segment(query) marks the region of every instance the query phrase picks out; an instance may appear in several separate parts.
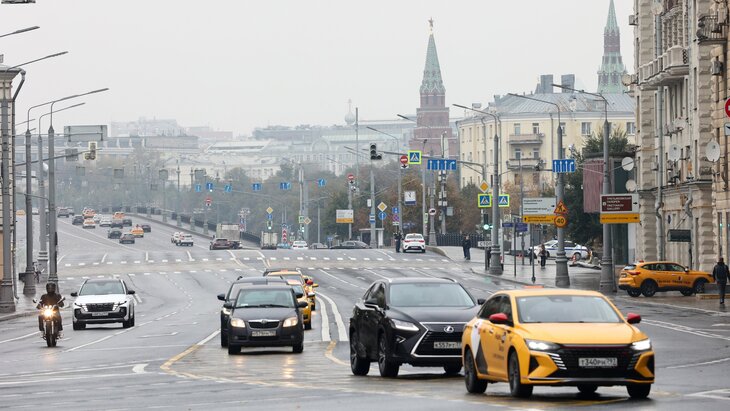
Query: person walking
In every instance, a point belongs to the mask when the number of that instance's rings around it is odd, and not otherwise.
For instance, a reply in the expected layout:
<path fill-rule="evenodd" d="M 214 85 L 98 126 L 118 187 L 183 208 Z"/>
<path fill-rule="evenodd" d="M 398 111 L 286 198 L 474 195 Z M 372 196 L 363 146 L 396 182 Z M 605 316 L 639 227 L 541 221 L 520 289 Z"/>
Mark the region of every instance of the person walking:
<path fill-rule="evenodd" d="M 724 305 L 724 301 L 725 297 L 727 281 L 730 276 L 730 271 L 727 265 L 725 265 L 724 260 L 721 256 L 718 262 L 714 268 L 712 274 L 718 286 L 720 302 L 720 305 Z"/>
<path fill-rule="evenodd" d="M 539 255 L 541 268 L 545 268 L 547 257 L 547 251 L 546 251 L 544 243 L 540 245 Z"/>
<path fill-rule="evenodd" d="M 471 242 L 468 235 L 465 235 L 463 240 L 462 242 L 462 246 L 465 260 L 470 260 L 470 254 Z"/>
<path fill-rule="evenodd" d="M 394 236 L 395 244 L 395 249 L 397 253 L 399 253 L 401 248 L 402 235 L 399 231 L 397 232 L 396 232 Z"/>

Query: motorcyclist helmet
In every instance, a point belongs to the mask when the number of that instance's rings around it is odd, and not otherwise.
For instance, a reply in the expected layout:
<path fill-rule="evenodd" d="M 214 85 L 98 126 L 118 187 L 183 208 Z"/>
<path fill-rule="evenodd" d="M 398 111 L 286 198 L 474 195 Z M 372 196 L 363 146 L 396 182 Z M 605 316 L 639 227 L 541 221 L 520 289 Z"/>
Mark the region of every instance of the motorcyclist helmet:
<path fill-rule="evenodd" d="M 57 289 L 56 283 L 50 282 L 46 284 L 46 289 L 47 293 L 51 294 L 55 294 Z"/>

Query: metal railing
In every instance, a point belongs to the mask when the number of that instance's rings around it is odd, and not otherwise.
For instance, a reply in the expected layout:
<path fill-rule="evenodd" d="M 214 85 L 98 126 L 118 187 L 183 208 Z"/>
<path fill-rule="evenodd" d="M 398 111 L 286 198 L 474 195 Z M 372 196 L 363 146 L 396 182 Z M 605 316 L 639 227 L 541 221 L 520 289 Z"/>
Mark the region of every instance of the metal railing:
<path fill-rule="evenodd" d="M 706 15 L 698 18 L 698 23 L 697 38 L 699 43 L 716 43 L 725 42 L 727 38 L 727 21 L 722 21 L 715 15 Z"/>

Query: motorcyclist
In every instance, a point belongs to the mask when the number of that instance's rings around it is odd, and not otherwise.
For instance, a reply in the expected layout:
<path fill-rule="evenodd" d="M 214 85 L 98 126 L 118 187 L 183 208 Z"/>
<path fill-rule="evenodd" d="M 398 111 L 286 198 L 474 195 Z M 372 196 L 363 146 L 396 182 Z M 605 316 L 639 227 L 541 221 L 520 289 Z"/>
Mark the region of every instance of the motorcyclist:
<path fill-rule="evenodd" d="M 46 305 L 62 307 L 64 306 L 61 295 L 57 291 L 57 285 L 52 282 L 46 283 L 46 294 L 42 295 L 37 306 L 39 309 Z M 60 313 L 60 310 L 56 310 L 56 317 L 57 325 L 59 332 L 59 338 L 61 337 L 62 327 L 62 321 Z M 39 329 L 43 337 L 44 331 L 42 313 L 38 318 L 39 320 Z"/>

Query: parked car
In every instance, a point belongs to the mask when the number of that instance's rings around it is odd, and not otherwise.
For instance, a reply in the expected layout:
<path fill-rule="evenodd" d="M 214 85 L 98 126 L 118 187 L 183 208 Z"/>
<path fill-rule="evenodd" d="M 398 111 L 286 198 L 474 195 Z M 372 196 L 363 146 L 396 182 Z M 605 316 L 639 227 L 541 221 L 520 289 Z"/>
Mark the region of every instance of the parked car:
<path fill-rule="evenodd" d="M 130 233 L 126 233 L 119 237 L 119 243 L 122 244 L 135 244 L 136 240 L 134 235 Z"/>
<path fill-rule="evenodd" d="M 566 240 L 565 243 L 565 251 L 567 259 L 575 258 L 579 260 L 588 258 L 588 248 L 579 244 Z M 548 258 L 555 257 L 557 254 L 558 249 L 557 240 L 551 240 L 544 243 Z M 537 258 L 540 251 L 540 244 L 532 248 L 534 257 Z"/>
<path fill-rule="evenodd" d="M 151 225 L 149 224 L 141 224 L 140 226 L 143 230 L 146 234 L 147 233 L 151 232 Z"/>
<path fill-rule="evenodd" d="M 298 240 L 293 242 L 291 248 L 294 249 L 307 249 L 307 242 L 305 241 Z"/>
<path fill-rule="evenodd" d="M 135 325 L 135 300 L 133 296 L 136 292 L 129 289 L 124 281 L 120 279 L 101 279 L 96 278 L 84 280 L 78 292 L 72 292 L 71 296 L 76 298 L 73 304 L 73 330 L 85 329 L 87 325 L 92 324 L 122 323 L 124 329 Z"/>
<path fill-rule="evenodd" d="M 212 250 L 229 249 L 231 248 L 231 244 L 227 239 L 219 238 L 210 242 L 209 249 Z"/>
<path fill-rule="evenodd" d="M 405 236 L 402 246 L 403 246 L 403 253 L 413 250 L 419 251 L 422 253 L 426 253 L 426 247 L 425 240 L 422 234 L 414 233 L 410 233 Z"/>
<path fill-rule="evenodd" d="M 638 297 L 642 294 L 646 297 L 652 297 L 656 292 L 667 291 L 679 291 L 685 296 L 690 296 L 696 293 L 700 294 L 705 292 L 705 284 L 715 282 L 710 272 L 692 270 L 677 263 L 666 261 L 657 261 L 655 262 L 639 262 L 625 266 L 620 273 L 619 284 L 618 288 L 626 291 L 631 297 Z"/>
<path fill-rule="evenodd" d="M 80 215 L 75 215 L 72 220 L 72 225 L 83 225 L 84 219 L 84 217 Z"/>
<path fill-rule="evenodd" d="M 277 248 L 280 249 L 290 249 L 291 247 L 292 246 L 288 243 L 279 243 L 278 245 L 277 243 Z"/>
<path fill-rule="evenodd" d="M 309 245 L 309 249 L 326 249 L 328 248 L 325 244 L 319 243 L 313 243 Z"/>
<path fill-rule="evenodd" d="M 359 241 L 345 241 L 337 245 L 330 248 L 333 249 L 367 249 L 371 247 L 367 244 L 363 242 Z"/>
<path fill-rule="evenodd" d="M 107 233 L 109 239 L 120 239 L 122 236 L 122 231 L 118 229 L 109 229 Z"/>

